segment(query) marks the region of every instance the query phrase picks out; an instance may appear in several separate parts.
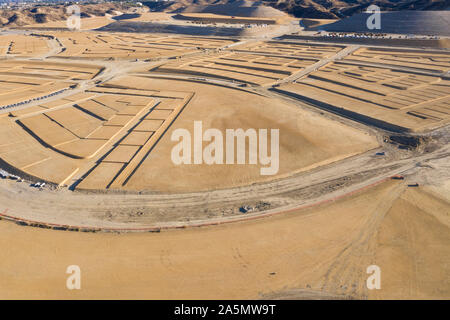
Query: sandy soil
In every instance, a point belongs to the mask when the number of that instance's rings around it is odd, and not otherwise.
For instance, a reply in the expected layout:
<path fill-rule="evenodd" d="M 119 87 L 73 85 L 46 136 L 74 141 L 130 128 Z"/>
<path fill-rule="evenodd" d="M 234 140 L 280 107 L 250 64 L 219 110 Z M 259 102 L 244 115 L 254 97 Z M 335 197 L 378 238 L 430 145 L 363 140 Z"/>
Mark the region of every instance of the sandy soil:
<path fill-rule="evenodd" d="M 449 203 L 418 188 L 410 188 L 395 201 L 387 213 L 383 222 L 378 231 L 376 242 L 376 259 L 378 264 L 383 271 L 384 283 L 384 294 L 380 291 L 369 292 L 369 298 L 381 299 L 403 299 L 407 297 L 418 299 L 448 299 L 450 295 L 448 278 L 450 274 L 450 269 L 447 262 L 450 254 L 449 244 L 450 238 L 449 230 L 450 224 Z"/>
<path fill-rule="evenodd" d="M 450 82 L 438 74 L 417 74 L 412 70 L 401 70 L 388 68 L 361 66 L 357 64 L 335 62 L 326 65 L 294 83 L 288 83 L 275 89 L 283 93 L 293 95 L 318 107 L 334 111 L 370 124 L 386 128 L 395 131 L 425 132 L 446 124 L 450 121 L 447 109 L 449 99 L 448 90 Z M 431 64 L 420 63 L 419 65 L 425 67 L 436 67 L 444 69 L 449 66 L 448 57 L 441 57 L 440 67 Z M 416 58 L 407 57 L 412 63 Z"/>
<path fill-rule="evenodd" d="M 301 24 L 306 28 L 304 29 L 314 28 L 323 25 L 332 23 L 338 21 L 335 19 L 312 19 L 304 18 L 300 20 Z"/>
<path fill-rule="evenodd" d="M 119 83 L 138 83 L 133 88 L 154 90 L 149 93 L 153 98 L 119 95 L 122 91 L 113 88 L 118 94 L 97 97 L 90 101 L 99 107 L 98 101 L 118 110 L 118 114 L 108 121 L 102 121 L 70 105 L 56 110 L 45 110 L 43 114 L 27 116 L 16 122 L 16 118 L 2 118 L 5 141 L 1 145 L 0 153 L 5 161 L 31 175 L 46 181 L 62 184 L 79 168 L 78 177 L 91 180 L 90 175 L 96 176 L 96 169 L 83 178 L 111 149 L 112 154 L 107 156 L 103 161 L 128 164 L 127 173 L 119 183 L 115 183 L 110 187 L 136 191 L 149 190 L 163 192 L 194 192 L 203 190 L 222 189 L 272 180 L 339 160 L 377 147 L 378 143 L 373 136 L 342 124 L 326 119 L 276 99 L 270 99 L 244 91 L 186 81 L 163 80 L 140 77 L 117 78 L 106 85 L 113 85 Z M 171 160 L 171 152 L 176 143 L 171 141 L 172 132 L 179 128 L 187 129 L 194 138 L 193 127 L 194 121 L 202 121 L 204 131 L 211 127 L 220 130 L 225 137 L 225 129 L 279 129 L 280 136 L 279 170 L 272 175 L 261 175 L 262 163 L 249 164 L 247 147 L 246 164 L 212 166 L 204 163 L 196 165 L 175 165 Z M 119 139 L 136 124 L 134 131 L 154 133 L 152 145 L 134 146 L 132 151 L 121 152 L 121 158 L 114 157 L 113 143 L 119 145 Z M 107 172 L 115 170 L 95 183 L 81 183 L 79 188 L 103 189 L 111 183 L 121 166 L 109 165 L 104 171 L 103 164 L 98 170 Z M 103 126 L 117 126 L 121 132 L 117 136 L 101 141 L 89 139 Z M 149 111 L 160 96 L 168 98 L 167 111 L 174 110 L 170 115 L 162 114 L 162 110 Z M 23 126 L 53 149 L 47 148 L 31 137 L 24 137 Z M 22 156 L 25 149 L 34 150 L 25 164 Z M 191 100 L 170 102 L 177 97 Z M 15 147 L 9 137 L 14 133 Z M 136 107 L 132 114 L 128 111 L 132 106 Z M 146 103 L 138 105 L 143 98 Z M 273 114 L 277 114 L 277 119 L 273 119 Z"/>
<path fill-rule="evenodd" d="M 200 49 L 214 49 L 231 44 L 237 40 L 223 39 L 214 39 L 195 37 L 183 37 L 160 35 L 152 33 L 144 34 L 116 33 L 112 34 L 104 32 L 74 32 L 64 31 L 62 32 L 50 32 L 49 34 L 57 38 L 62 48 L 53 55 L 59 58 L 82 58 L 87 60 L 114 59 L 125 59 L 129 60 L 136 59 L 152 60 L 161 59 L 168 57 L 179 57 L 185 54 L 191 54 L 196 52 Z"/>
<path fill-rule="evenodd" d="M 148 84 L 155 90 L 169 87 L 173 90 L 187 90 L 195 92 L 194 97 L 170 129 L 164 136 L 139 169 L 126 185 L 125 189 L 138 190 L 146 189 L 175 192 L 188 192 L 244 185 L 260 181 L 271 180 L 278 176 L 281 176 L 347 157 L 376 147 L 378 144 L 374 138 L 348 127 L 320 118 L 279 101 L 272 100 L 235 90 L 186 82 L 155 80 Z M 186 128 L 193 135 L 193 121 L 203 121 L 203 129 L 216 128 L 223 132 L 227 129 L 280 129 L 280 171 L 274 176 L 260 176 L 261 165 L 240 165 L 230 166 L 226 165 L 212 166 L 206 164 L 178 166 L 169 161 L 174 143 L 170 141 L 171 133 L 178 128 Z M 272 114 L 277 114 L 277 119 L 272 118 Z M 325 127 L 329 130 L 329 134 L 325 133 Z"/>
<path fill-rule="evenodd" d="M 104 16 L 85 18 L 81 19 L 81 30 L 87 30 L 96 29 L 111 23 L 114 21 L 109 15 Z M 28 29 L 67 29 L 67 23 L 65 19 L 61 21 L 54 21 L 43 23 L 32 24 L 24 26 L 23 28 Z"/>
<path fill-rule="evenodd" d="M 22 227 L 6 222 L 0 222 L 0 243 L 4 249 L 0 253 L 0 279 L 2 283 L 0 294 L 1 299 L 24 298 L 98 298 L 209 299 L 282 297 L 300 289 L 295 298 L 321 297 L 382 298 L 446 298 L 450 297 L 448 260 L 450 243 L 448 217 L 443 216 L 442 207 L 448 207 L 448 202 L 430 195 L 420 189 L 408 189 L 403 182 L 392 180 L 370 190 L 322 207 L 251 222 L 238 223 L 225 226 L 165 232 L 158 234 L 87 234 Z M 68 291 L 65 286 L 67 265 L 78 264 L 82 271 L 82 290 Z M 382 268 L 382 289 L 376 292 L 368 291 L 365 285 L 367 277 L 366 268 L 373 263 Z"/>
<path fill-rule="evenodd" d="M 163 52 L 181 48 L 182 52 L 172 56 L 189 55 L 193 60 L 210 50 L 227 50 L 235 44 L 229 39 L 120 34 L 81 33 L 74 37 L 72 33 L 55 32 L 61 39 L 47 41 L 50 51 L 40 58 L 56 55 L 66 46 L 66 57 L 81 56 L 81 52 L 89 52 L 85 67 L 93 71 L 97 62 L 107 57 L 146 58 L 159 61 L 101 61 L 102 71 L 95 78 L 89 71 L 78 81 L 72 73 L 82 74 L 73 63 L 63 70 L 43 71 L 44 62 L 32 72 L 37 96 L 47 92 L 44 82 L 52 75 L 79 84 L 72 98 L 69 94 L 30 104 L 30 110 L 15 107 L 11 111 L 47 140 L 58 152 L 43 147 L 10 117 L 0 117 L 0 160 L 14 162 L 12 167 L 1 161 L 2 166 L 14 173 L 20 168 L 36 177 L 25 177 L 36 182 L 40 176 L 74 186 L 89 172 L 106 187 L 112 178 L 127 190 L 93 191 L 73 191 L 51 185 L 42 188 L 32 187 L 29 181 L 0 180 L 0 212 L 21 218 L 49 223 L 101 227 L 107 229 L 141 227 L 163 228 L 160 233 L 90 233 L 61 231 L 21 226 L 8 221 L 0 221 L 0 298 L 357 298 L 361 299 L 410 298 L 449 299 L 449 198 L 449 127 L 440 128 L 416 140 L 422 143 L 415 149 L 396 144 L 389 137 L 390 133 L 326 113 L 262 87 L 242 87 L 225 79 L 189 79 L 190 75 L 153 75 L 148 71 L 169 60 Z M 203 128 L 280 128 L 280 168 L 277 176 L 261 177 L 258 165 L 219 166 L 197 165 L 177 167 L 170 161 L 171 133 L 178 128 L 192 129 L 194 120 L 203 120 Z M 277 41 L 262 42 L 257 38 L 236 43 L 241 58 L 253 50 L 265 58 L 257 61 L 285 67 L 296 56 L 321 60 L 283 80 L 297 80 L 354 51 L 355 46 L 300 45 Z M 367 91 L 355 95 L 359 100 L 387 93 L 394 84 L 384 80 L 393 74 L 381 72 L 380 65 L 360 64 L 360 74 L 345 73 L 353 86 Z M 82 291 L 68 291 L 65 286 L 67 265 L 78 264 L 82 271 Z M 369 292 L 366 287 L 366 267 L 373 264 L 380 265 L 382 272 L 382 290 Z M 1 69 L 5 86 L 0 93 L 11 96 L 24 85 L 5 81 L 24 77 L 15 73 L 10 75 L 8 66 Z M 415 68 L 416 78 L 400 78 L 402 87 L 415 86 L 419 78 L 425 86 L 429 75 Z M 399 74 L 410 59 L 409 55 L 395 54 L 390 57 L 397 65 L 392 73 Z M 337 90 L 341 94 L 331 102 L 343 103 L 343 91 L 336 88 L 336 78 L 329 77 L 323 87 L 328 91 Z M 415 105 L 420 99 L 430 100 L 428 86 L 420 95 L 402 96 Z M 80 147 L 92 135 L 105 142 L 112 153 L 101 152 L 96 140 Z M 420 64 L 447 65 L 446 57 L 433 57 L 428 62 L 419 57 Z M 446 82 L 432 94 L 447 99 Z M 222 225 L 193 228 L 192 224 L 213 222 Z M 61 130 L 80 137 L 79 141 L 71 141 Z M 60 151 L 91 159 L 70 159 Z M 133 43 L 134 54 L 123 53 L 125 47 Z M 370 90 L 362 84 L 377 82 L 381 76 L 382 80 Z M 114 133 L 132 132 L 121 141 Z M 120 128 L 95 131 L 101 125 Z M 88 113 L 70 106 L 78 102 Z M 388 178 L 395 174 L 403 175 L 405 180 Z M 444 102 L 438 109 L 447 115 Z M 0 49 L 8 51 L 9 39 Z M 157 99 L 163 102 L 150 111 Z M 142 48 L 143 42 L 156 48 Z M 100 165 L 90 172 L 94 161 Z M 243 65 L 256 67 L 244 59 Z M 320 69 L 314 76 L 323 76 Z M 244 214 L 242 208 L 251 210 Z"/>

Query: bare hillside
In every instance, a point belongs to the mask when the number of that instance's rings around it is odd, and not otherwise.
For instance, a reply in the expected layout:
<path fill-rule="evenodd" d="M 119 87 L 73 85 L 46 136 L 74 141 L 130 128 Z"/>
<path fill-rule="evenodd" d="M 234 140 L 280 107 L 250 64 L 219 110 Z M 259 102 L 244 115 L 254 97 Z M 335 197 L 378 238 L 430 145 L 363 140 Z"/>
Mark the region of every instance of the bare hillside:
<path fill-rule="evenodd" d="M 60 21 L 67 18 L 66 8 L 68 5 L 37 5 L 31 8 L 13 9 L 0 9 L 0 26 L 7 27 L 13 27 L 41 23 L 45 23 L 53 21 Z M 105 14 L 109 14 L 114 15 L 116 11 L 124 10 L 126 8 L 119 3 L 113 2 L 114 3 L 92 4 L 80 5 L 81 9 L 81 17 L 84 18 L 95 16 L 105 16 Z"/>
<path fill-rule="evenodd" d="M 265 5 L 273 7 L 277 9 L 298 17 L 328 19 L 344 18 L 365 10 L 369 5 L 373 4 L 377 5 L 384 11 L 411 10 L 445 10 L 450 8 L 450 0 L 379 0 L 375 1 L 369 0 L 264 0 L 260 1 L 250 0 L 179 0 L 181 1 L 147 2 L 142 2 L 153 10 L 158 11 L 170 11 L 181 12 L 184 10 L 192 11 L 197 6 L 232 4 L 239 4 L 244 7 Z M 229 14 L 234 15 L 231 11 Z"/>

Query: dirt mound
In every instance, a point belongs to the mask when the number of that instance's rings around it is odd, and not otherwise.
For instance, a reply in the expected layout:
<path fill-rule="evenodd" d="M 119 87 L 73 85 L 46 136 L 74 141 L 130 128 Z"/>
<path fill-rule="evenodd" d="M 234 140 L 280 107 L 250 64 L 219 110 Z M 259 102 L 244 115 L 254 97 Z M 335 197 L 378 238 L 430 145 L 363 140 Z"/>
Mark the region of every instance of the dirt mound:
<path fill-rule="evenodd" d="M 117 21 L 109 24 L 98 29 L 99 31 L 118 32 L 147 33 L 174 34 L 188 35 L 205 36 L 244 36 L 252 33 L 251 29 L 242 28 L 224 27 L 202 26 L 185 26 L 181 25 L 151 22 L 129 21 L 126 20 L 122 21 Z"/>
<path fill-rule="evenodd" d="M 122 14 L 113 18 L 115 20 L 126 20 L 133 19 L 141 17 L 141 14 L 133 13 L 129 13 L 131 14 Z"/>
<path fill-rule="evenodd" d="M 34 16 L 34 20 L 38 23 L 43 23 L 47 22 L 47 15 L 45 14 L 39 13 Z"/>
<path fill-rule="evenodd" d="M 303 18 L 305 19 L 301 19 L 301 25 L 306 29 L 314 28 L 325 24 L 330 24 L 336 22 L 336 20 L 334 19 L 309 19 Z"/>
<path fill-rule="evenodd" d="M 258 17 L 262 18 L 269 17 L 280 17 L 285 15 L 285 13 L 271 7 L 266 6 L 261 3 L 263 2 L 239 1 L 229 3 L 225 4 L 201 5 L 194 5 L 179 9 L 173 12 L 180 13 L 207 13 L 214 14 L 231 16 L 250 17 Z"/>
<path fill-rule="evenodd" d="M 143 4 L 147 6 L 153 11 L 175 11 L 176 13 L 185 12 L 200 12 L 198 11 L 183 11 L 186 10 L 193 10 L 193 6 L 196 10 L 201 6 L 206 7 L 221 5 L 238 5 L 242 7 L 269 6 L 281 11 L 292 15 L 296 17 L 322 19 L 332 19 L 345 18 L 364 11 L 370 5 L 375 4 L 383 11 L 414 10 L 442 10 L 449 9 L 449 4 L 448 0 L 422 0 L 418 1 L 402 0 L 379 0 L 375 1 L 361 0 L 285 0 L 281 1 L 271 0 L 254 1 L 242 0 L 181 0 L 177 1 L 160 1 L 144 2 Z M 264 14 L 257 11 L 251 14 Z M 220 14 L 226 14 L 221 12 Z"/>

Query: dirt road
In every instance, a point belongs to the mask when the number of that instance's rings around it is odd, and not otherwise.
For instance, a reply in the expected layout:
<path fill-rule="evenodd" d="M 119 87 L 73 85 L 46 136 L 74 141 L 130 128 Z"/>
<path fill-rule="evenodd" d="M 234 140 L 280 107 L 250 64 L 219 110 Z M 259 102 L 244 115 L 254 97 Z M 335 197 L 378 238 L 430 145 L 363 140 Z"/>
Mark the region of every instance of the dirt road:
<path fill-rule="evenodd" d="M 186 299 L 335 298 L 448 298 L 450 294 L 449 284 L 446 280 L 450 271 L 446 263 L 450 256 L 449 222 L 444 219 L 442 210 L 448 203 L 421 190 L 408 188 L 404 181 L 390 180 L 371 189 L 321 206 L 264 219 L 219 226 L 169 231 L 158 233 L 117 234 L 68 232 L 18 226 L 12 223 L 0 221 L 0 243 L 3 248 L 0 253 L 0 299 L 18 298 L 99 299 Z M 366 286 L 367 267 L 374 264 L 382 269 L 381 290 L 369 291 Z M 66 290 L 66 270 L 69 265 L 78 265 L 81 269 L 81 290 Z"/>

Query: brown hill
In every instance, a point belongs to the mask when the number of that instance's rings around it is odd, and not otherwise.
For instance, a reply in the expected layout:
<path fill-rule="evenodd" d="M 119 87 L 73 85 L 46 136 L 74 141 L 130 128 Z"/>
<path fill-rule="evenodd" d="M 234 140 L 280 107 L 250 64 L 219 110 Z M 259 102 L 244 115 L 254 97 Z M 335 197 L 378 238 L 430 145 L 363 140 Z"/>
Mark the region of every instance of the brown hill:
<path fill-rule="evenodd" d="M 23 26 L 33 24 L 47 23 L 48 22 L 65 20 L 68 16 L 66 12 L 66 7 L 69 5 L 37 5 L 30 8 L 6 9 L 0 9 L 0 27 L 12 27 Z M 112 13 L 116 10 L 122 10 L 126 9 L 124 5 L 116 2 L 112 3 L 92 4 L 80 5 L 82 18 L 94 16 L 104 16 L 108 13 Z"/>
<path fill-rule="evenodd" d="M 186 10 L 195 10 L 199 8 L 195 6 L 210 7 L 213 5 L 226 5 L 242 3 L 244 7 L 263 5 L 272 7 L 298 17 L 322 19 L 331 19 L 344 18 L 363 11 L 370 5 L 375 4 L 383 11 L 418 10 L 444 10 L 450 8 L 450 0 L 347 0 L 264 0 L 260 1 L 250 0 L 177 0 L 179 1 L 149 2 L 142 2 L 155 11 L 182 12 Z"/>
<path fill-rule="evenodd" d="M 332 19 L 345 18 L 364 11 L 370 4 L 376 4 L 384 11 L 417 10 L 450 10 L 450 0 L 327 0 L 264 0 L 260 1 L 252 0 L 178 0 L 176 1 L 147 1 L 142 3 L 153 11 L 177 12 L 194 12 L 213 13 L 227 15 L 258 17 L 279 16 L 282 11 L 297 17 L 321 19 Z M 31 8 L 9 9 L 0 9 L 0 27 L 11 27 L 65 20 L 67 16 L 65 9 L 66 5 L 47 5 L 39 4 Z M 115 2 L 109 3 L 79 5 L 82 9 L 82 17 L 100 16 L 126 10 L 130 4 Z"/>
<path fill-rule="evenodd" d="M 230 1 L 227 3 L 222 3 L 218 4 L 216 3 L 209 5 L 205 4 L 205 5 L 194 4 L 186 7 L 177 9 L 173 12 L 181 13 L 179 12 L 188 13 L 206 13 L 213 14 L 234 16 L 243 17 L 257 17 L 261 18 L 272 17 L 280 17 L 286 15 L 283 12 L 272 7 L 264 5 L 261 1 L 237 0 L 235 1 Z"/>

